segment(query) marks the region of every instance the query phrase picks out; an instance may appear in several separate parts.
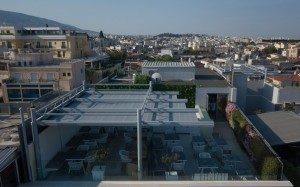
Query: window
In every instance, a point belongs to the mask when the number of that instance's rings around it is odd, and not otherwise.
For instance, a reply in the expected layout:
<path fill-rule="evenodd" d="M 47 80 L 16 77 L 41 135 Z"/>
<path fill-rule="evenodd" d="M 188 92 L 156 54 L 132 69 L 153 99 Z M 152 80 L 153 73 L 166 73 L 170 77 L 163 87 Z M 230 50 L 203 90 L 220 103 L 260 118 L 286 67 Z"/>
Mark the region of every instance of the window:
<path fill-rule="evenodd" d="M 32 66 L 32 61 L 29 61 L 29 65 Z"/>
<path fill-rule="evenodd" d="M 63 76 L 66 76 L 66 73 L 63 73 Z"/>
<path fill-rule="evenodd" d="M 66 74 L 69 76 L 71 76 L 71 73 Z"/>
<path fill-rule="evenodd" d="M 62 42 L 62 44 L 61 48 L 66 48 L 65 42 Z"/>
<path fill-rule="evenodd" d="M 65 57 L 66 52 L 64 50 L 63 53 L 63 57 Z"/>
<path fill-rule="evenodd" d="M 58 57 L 61 57 L 61 51 L 58 51 L 57 54 Z"/>
<path fill-rule="evenodd" d="M 22 78 L 21 73 L 14 73 L 14 78 L 16 81 L 20 81 Z"/>
<path fill-rule="evenodd" d="M 2 42 L 2 46 L 5 46 L 5 42 Z"/>
<path fill-rule="evenodd" d="M 55 80 L 55 78 L 54 73 L 47 73 L 47 80 L 51 81 Z"/>
<path fill-rule="evenodd" d="M 8 34 L 10 34 L 10 31 L 8 30 L 5 32 Z"/>
<path fill-rule="evenodd" d="M 47 43 L 49 44 L 49 48 L 52 48 L 52 42 Z"/>
<path fill-rule="evenodd" d="M 10 48 L 12 48 L 11 42 L 8 41 L 7 43 L 7 47 Z"/>
<path fill-rule="evenodd" d="M 40 48 L 40 42 L 38 41 L 36 45 L 36 48 Z"/>
<path fill-rule="evenodd" d="M 21 66 L 21 62 L 19 60 L 18 65 L 19 66 Z"/>
<path fill-rule="evenodd" d="M 25 60 L 24 62 L 24 66 L 27 66 L 27 64 Z"/>
<path fill-rule="evenodd" d="M 31 72 L 30 77 L 31 82 L 38 82 L 38 73 L 32 73 Z"/>

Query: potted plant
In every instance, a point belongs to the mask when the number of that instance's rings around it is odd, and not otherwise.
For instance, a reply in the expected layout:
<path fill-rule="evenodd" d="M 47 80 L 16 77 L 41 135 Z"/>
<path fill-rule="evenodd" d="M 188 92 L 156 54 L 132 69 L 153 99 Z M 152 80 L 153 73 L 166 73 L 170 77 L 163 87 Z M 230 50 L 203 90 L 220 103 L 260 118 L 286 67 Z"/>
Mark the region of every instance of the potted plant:
<path fill-rule="evenodd" d="M 106 159 L 109 154 L 109 150 L 106 146 L 102 145 L 101 145 L 98 150 L 96 157 L 96 159 L 99 163 L 100 162 Z"/>
<path fill-rule="evenodd" d="M 178 160 L 179 158 L 180 157 L 178 153 L 163 153 L 161 159 L 162 163 L 163 163 L 168 167 L 169 171 L 172 169 L 172 163 Z"/>

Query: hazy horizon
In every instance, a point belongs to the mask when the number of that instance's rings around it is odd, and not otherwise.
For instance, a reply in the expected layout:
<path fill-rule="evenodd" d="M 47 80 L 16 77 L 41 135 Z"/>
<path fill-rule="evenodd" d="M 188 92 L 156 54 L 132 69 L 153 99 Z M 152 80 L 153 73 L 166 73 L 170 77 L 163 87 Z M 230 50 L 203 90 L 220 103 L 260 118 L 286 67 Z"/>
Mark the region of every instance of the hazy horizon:
<path fill-rule="evenodd" d="M 300 16 L 297 9 L 300 5 L 300 0 L 253 0 L 249 1 L 233 0 L 190 0 L 186 1 L 174 0 L 154 0 L 150 1 L 132 0 L 127 0 L 121 1 L 115 0 L 91 1 L 67 0 L 62 2 L 57 0 L 47 1 L 39 1 L 29 0 L 25 1 L 12 0 L 1 2 L 1 9 L 7 11 L 11 11 L 53 20 L 66 24 L 72 25 L 85 30 L 90 30 L 98 32 L 102 29 L 105 34 L 138 35 L 155 35 L 165 33 L 186 34 L 186 33 L 215 35 L 224 36 L 255 37 L 276 38 L 281 37 L 300 39 L 300 25 L 296 23 Z"/>

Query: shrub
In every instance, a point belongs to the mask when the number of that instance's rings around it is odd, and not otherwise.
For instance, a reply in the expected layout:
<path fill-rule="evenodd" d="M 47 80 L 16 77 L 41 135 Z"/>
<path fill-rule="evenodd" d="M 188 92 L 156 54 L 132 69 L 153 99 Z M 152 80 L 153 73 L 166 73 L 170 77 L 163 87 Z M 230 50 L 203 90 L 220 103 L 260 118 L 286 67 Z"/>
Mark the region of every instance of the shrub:
<path fill-rule="evenodd" d="M 233 103 L 229 103 L 226 107 L 226 112 L 228 117 L 229 123 L 235 134 L 238 141 L 241 146 L 243 145 L 248 152 L 256 170 L 263 180 L 269 180 L 276 179 L 278 175 L 279 167 L 279 163 L 277 159 L 273 155 L 270 149 L 256 132 L 253 128 L 248 122 L 247 120 L 238 109 L 238 107 Z"/>
<path fill-rule="evenodd" d="M 168 84 L 154 84 L 153 87 L 153 91 L 178 91 L 179 93 L 178 98 L 181 99 L 186 99 L 189 101 L 186 103 L 186 107 L 189 108 L 195 108 L 196 90 L 196 86 L 194 85 L 178 84 L 174 85 Z"/>
<path fill-rule="evenodd" d="M 279 168 L 279 164 L 276 158 L 270 157 L 265 157 L 262 165 L 261 174 L 261 179 L 264 180 L 276 180 L 277 178 L 278 170 Z"/>
<path fill-rule="evenodd" d="M 295 187 L 300 187 L 300 167 L 297 167 L 295 166 L 291 163 L 285 160 L 283 161 L 284 165 L 284 173 L 287 177 L 292 183 Z"/>

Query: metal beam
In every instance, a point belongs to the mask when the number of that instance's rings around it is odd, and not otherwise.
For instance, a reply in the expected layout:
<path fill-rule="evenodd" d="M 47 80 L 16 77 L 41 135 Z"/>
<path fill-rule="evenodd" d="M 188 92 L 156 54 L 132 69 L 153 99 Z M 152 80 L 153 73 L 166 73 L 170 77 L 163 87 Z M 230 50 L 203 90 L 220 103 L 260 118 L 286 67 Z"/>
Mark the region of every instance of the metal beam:
<path fill-rule="evenodd" d="M 70 108 L 64 107 L 59 109 L 62 110 L 66 112 L 72 112 L 70 113 L 75 112 L 73 113 L 77 112 L 80 113 L 78 112 L 87 113 L 85 112 L 94 113 L 136 113 L 136 108 L 126 108 L 118 109 L 110 108 L 112 109 L 108 108 L 104 109 L 98 108 Z"/>
<path fill-rule="evenodd" d="M 180 113 L 178 112 L 183 113 L 197 113 L 200 111 L 197 109 L 184 109 L 168 108 L 145 108 L 145 113 L 155 113 L 153 112 L 158 113 L 156 112 L 163 113 Z"/>
<path fill-rule="evenodd" d="M 36 112 L 34 108 L 31 108 L 31 118 L 32 122 L 31 123 L 33 139 L 35 153 L 35 157 L 37 173 L 37 177 L 38 179 L 42 179 L 43 177 L 43 170 L 41 156 L 40 145 L 39 141 L 38 124 L 36 119 L 36 115 L 35 112 Z"/>
<path fill-rule="evenodd" d="M 43 120 L 38 122 L 39 125 L 52 126 L 59 126 L 63 125 L 68 126 L 132 126 L 136 127 L 136 121 L 126 121 L 128 122 L 120 121 L 76 121 L 72 120 L 68 121 L 47 120 Z"/>
<path fill-rule="evenodd" d="M 76 121 L 72 120 L 68 121 L 46 120 L 38 121 L 39 125 L 54 126 L 59 126 L 63 125 L 70 126 L 132 126 L 136 127 L 137 123 L 136 121 L 126 121 L 128 122 L 122 121 Z M 165 126 L 163 125 L 170 126 L 212 126 L 214 122 L 208 121 L 142 121 L 144 127 L 145 125 L 150 126 Z"/>
<path fill-rule="evenodd" d="M 143 165 L 142 164 L 142 124 L 141 117 L 142 119 L 141 113 L 141 109 L 137 109 L 137 142 L 138 146 L 137 144 L 138 158 L 138 180 L 141 180 L 142 178 Z"/>
<path fill-rule="evenodd" d="M 142 104 L 143 103 L 145 99 L 144 98 L 138 99 L 129 99 L 123 98 L 115 99 L 111 99 L 93 98 L 75 98 L 74 100 L 81 102 L 84 102 L 89 103 L 87 102 L 93 103 L 97 102 L 98 103 L 130 103 L 137 102 Z M 150 98 L 148 99 L 150 102 L 154 102 L 171 103 L 187 103 L 187 99 L 164 99 L 166 98 L 156 99 Z"/>
<path fill-rule="evenodd" d="M 113 113 L 47 113 L 43 115 L 46 116 L 136 116 L 136 113 L 120 113 L 120 114 L 116 111 Z"/>
<path fill-rule="evenodd" d="M 46 113 L 42 115 L 47 116 L 69 116 L 67 115 L 74 116 L 79 116 L 77 115 L 84 116 L 92 116 L 107 115 L 112 116 L 119 115 L 136 115 L 136 109 L 131 109 L 133 108 L 127 109 L 102 109 L 90 108 L 92 109 L 86 108 L 79 109 L 73 108 L 67 108 L 63 107 L 65 108 L 60 108 L 65 111 L 64 112 L 56 113 Z M 145 108 L 145 112 L 143 113 L 157 113 L 155 112 L 164 113 L 195 113 L 200 112 L 196 109 L 189 109 L 163 108 Z"/>

